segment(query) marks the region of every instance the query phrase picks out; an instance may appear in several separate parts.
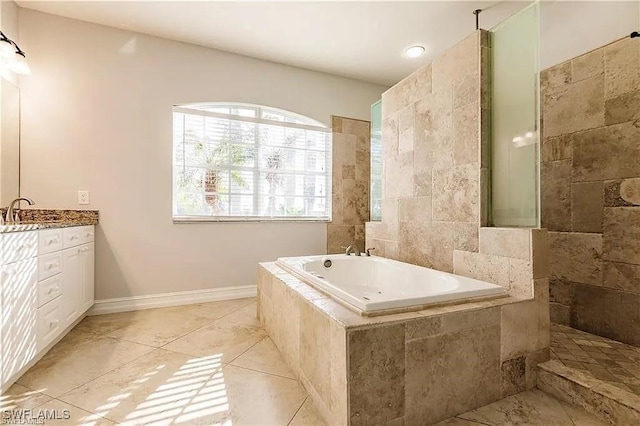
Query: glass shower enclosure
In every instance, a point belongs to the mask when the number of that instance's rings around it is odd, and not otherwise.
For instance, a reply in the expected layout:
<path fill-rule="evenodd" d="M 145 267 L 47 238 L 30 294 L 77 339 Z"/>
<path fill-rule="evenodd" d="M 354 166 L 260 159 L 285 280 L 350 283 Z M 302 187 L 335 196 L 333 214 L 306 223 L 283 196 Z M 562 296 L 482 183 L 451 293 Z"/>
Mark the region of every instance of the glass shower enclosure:
<path fill-rule="evenodd" d="M 491 225 L 502 227 L 540 227 L 539 175 L 540 121 L 539 104 L 539 3 L 535 2 L 490 31 L 491 107 Z"/>

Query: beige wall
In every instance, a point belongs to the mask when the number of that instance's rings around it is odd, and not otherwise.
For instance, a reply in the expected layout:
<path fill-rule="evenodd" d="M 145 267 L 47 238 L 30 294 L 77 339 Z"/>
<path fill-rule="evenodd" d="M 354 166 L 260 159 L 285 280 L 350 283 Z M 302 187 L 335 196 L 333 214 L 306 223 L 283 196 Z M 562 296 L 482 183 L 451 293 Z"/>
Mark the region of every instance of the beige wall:
<path fill-rule="evenodd" d="M 370 122 L 341 117 L 332 117 L 333 140 L 332 189 L 332 222 L 327 225 L 327 254 L 344 253 L 342 247 L 354 244 L 361 251 L 365 251 L 365 224 L 370 218 L 370 202 L 369 204 L 371 133 Z"/>
<path fill-rule="evenodd" d="M 83 208 L 76 203 L 77 190 L 91 190 L 91 208 L 100 210 L 100 225 L 97 232 L 97 299 L 254 284 L 258 262 L 288 256 L 322 253 L 326 251 L 326 223 L 259 223 L 173 225 L 171 217 L 172 104 L 205 101 L 230 101 L 263 104 L 303 114 L 328 124 L 332 114 L 368 120 L 371 105 L 385 88 L 347 79 L 257 60 L 205 48 L 20 9 L 21 46 L 28 53 L 33 75 L 23 80 L 22 194 L 34 198 L 40 208 Z"/>
<path fill-rule="evenodd" d="M 594 1 L 542 1 L 540 7 L 540 69 L 545 69 L 583 54 L 625 36 L 640 28 L 640 1 L 636 0 L 615 1 L 605 0 Z"/>
<path fill-rule="evenodd" d="M 541 154 L 541 212 L 542 226 L 548 228 L 551 247 L 551 314 L 554 321 L 631 344 L 640 346 L 640 218 L 640 40 L 626 38 L 543 71 L 541 75 L 542 91 L 543 136 Z"/>

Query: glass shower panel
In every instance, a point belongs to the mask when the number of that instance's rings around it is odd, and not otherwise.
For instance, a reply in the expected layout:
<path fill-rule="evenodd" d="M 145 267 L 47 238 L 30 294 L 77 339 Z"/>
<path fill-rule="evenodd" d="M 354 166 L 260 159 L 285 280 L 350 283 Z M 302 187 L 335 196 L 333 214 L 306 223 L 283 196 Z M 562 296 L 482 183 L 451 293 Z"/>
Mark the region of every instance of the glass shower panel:
<path fill-rule="evenodd" d="M 491 30 L 490 34 L 491 68 L 491 122 L 491 158 L 491 219 L 494 226 L 510 226 L 539 227 L 539 140 L 540 136 L 539 115 L 539 72 L 538 57 L 539 35 L 539 6 L 536 2 Z"/>
<path fill-rule="evenodd" d="M 382 101 L 378 101 L 371 106 L 371 137 L 370 194 L 370 220 L 374 222 L 382 220 L 382 184 L 383 180 L 382 169 Z"/>

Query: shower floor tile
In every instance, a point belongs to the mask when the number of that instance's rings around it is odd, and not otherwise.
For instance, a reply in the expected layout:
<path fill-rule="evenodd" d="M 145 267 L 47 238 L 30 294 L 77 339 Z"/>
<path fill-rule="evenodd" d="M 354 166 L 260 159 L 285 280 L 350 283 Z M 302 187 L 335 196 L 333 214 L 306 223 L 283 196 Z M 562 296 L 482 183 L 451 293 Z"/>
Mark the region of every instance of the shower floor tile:
<path fill-rule="evenodd" d="M 585 374 L 624 390 L 640 396 L 640 348 L 618 342 L 558 324 L 551 323 L 551 358 L 559 361 L 568 367 L 578 370 Z"/>

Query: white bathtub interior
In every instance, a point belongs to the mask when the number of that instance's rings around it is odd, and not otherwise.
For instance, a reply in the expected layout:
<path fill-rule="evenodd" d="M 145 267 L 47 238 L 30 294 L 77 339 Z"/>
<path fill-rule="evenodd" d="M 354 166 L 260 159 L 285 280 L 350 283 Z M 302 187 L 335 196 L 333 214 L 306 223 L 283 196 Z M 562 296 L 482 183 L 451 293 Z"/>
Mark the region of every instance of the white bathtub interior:
<path fill-rule="evenodd" d="M 314 256 L 278 258 L 277 265 L 320 290 L 345 302 L 363 313 L 370 313 L 375 311 L 402 308 L 485 297 L 506 295 L 506 290 L 501 286 L 469 278 L 384 258 L 373 256 L 322 255 Z"/>

